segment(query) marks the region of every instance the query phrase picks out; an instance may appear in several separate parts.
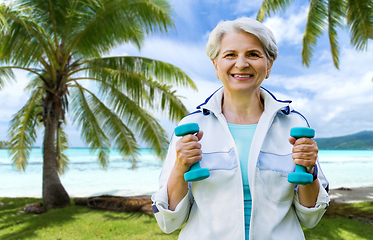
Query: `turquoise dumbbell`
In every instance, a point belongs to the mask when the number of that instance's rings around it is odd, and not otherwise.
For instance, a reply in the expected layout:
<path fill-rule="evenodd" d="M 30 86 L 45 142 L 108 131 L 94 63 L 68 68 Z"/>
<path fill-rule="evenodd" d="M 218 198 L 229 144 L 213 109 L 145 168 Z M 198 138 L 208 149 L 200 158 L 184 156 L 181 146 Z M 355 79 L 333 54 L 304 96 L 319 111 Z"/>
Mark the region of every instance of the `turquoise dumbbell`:
<path fill-rule="evenodd" d="M 289 174 L 288 177 L 288 181 L 291 183 L 305 185 L 313 182 L 313 175 L 309 173 L 307 173 L 306 168 L 306 167 L 299 165 L 296 164 L 294 172 Z M 313 138 L 315 135 L 315 130 L 310 128 L 302 127 L 294 127 L 296 128 L 292 128 L 290 132 L 290 136 L 298 139 L 299 138 L 305 138 L 303 137 L 309 138 Z"/>
<path fill-rule="evenodd" d="M 206 168 L 201 168 L 199 162 L 195 162 L 197 163 L 192 164 L 189 171 L 184 174 L 184 177 L 185 181 L 190 182 L 199 181 L 205 179 L 210 176 L 210 171 Z M 198 132 L 199 130 L 199 125 L 196 123 L 187 123 L 189 124 L 184 124 L 179 126 L 175 128 L 175 135 L 180 137 L 184 136 L 188 134 L 194 134 Z"/>

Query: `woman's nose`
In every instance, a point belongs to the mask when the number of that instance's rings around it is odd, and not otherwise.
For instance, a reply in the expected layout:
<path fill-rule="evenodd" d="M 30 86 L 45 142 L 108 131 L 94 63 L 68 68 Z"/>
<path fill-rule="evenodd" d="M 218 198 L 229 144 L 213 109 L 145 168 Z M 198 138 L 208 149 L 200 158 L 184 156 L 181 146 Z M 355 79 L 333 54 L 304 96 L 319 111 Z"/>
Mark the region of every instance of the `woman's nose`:
<path fill-rule="evenodd" d="M 237 58 L 235 66 L 240 70 L 244 69 L 248 67 L 249 67 L 249 65 L 248 61 L 245 57 L 241 56 Z"/>

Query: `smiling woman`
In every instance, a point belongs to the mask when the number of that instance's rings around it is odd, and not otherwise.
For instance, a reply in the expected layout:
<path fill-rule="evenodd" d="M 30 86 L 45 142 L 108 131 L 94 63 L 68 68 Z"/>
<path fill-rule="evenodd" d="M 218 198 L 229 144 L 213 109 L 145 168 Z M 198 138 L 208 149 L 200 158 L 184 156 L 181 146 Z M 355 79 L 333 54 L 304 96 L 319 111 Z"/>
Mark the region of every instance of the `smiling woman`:
<path fill-rule="evenodd" d="M 153 209 L 159 225 L 166 234 L 173 231 L 185 224 L 178 239 L 304 239 L 300 223 L 308 227 L 314 227 L 321 218 L 330 201 L 327 192 L 328 184 L 321 170 L 317 176 L 317 169 L 321 169 L 317 159 L 318 150 L 316 142 L 309 138 L 289 138 L 290 129 L 294 127 L 305 127 L 309 124 L 301 115 L 289 106 L 290 102 L 277 100 L 272 93 L 261 87 L 262 82 L 269 77 L 273 63 L 277 57 L 277 47 L 272 32 L 262 24 L 253 19 L 243 18 L 233 21 L 222 22 L 211 32 L 206 50 L 215 68 L 216 75 L 224 85 L 207 98 L 205 102 L 197 107 L 197 111 L 185 117 L 179 124 L 198 123 L 201 130 L 194 135 L 190 134 L 180 137 L 173 136 L 169 151 L 159 179 L 160 189 L 152 197 Z M 296 164 L 309 168 L 314 175 L 312 183 L 297 186 L 287 181 L 288 174 L 294 170 Z M 186 182 L 184 175 L 195 162 L 200 162 L 201 167 L 209 170 L 211 176 L 200 181 Z"/>

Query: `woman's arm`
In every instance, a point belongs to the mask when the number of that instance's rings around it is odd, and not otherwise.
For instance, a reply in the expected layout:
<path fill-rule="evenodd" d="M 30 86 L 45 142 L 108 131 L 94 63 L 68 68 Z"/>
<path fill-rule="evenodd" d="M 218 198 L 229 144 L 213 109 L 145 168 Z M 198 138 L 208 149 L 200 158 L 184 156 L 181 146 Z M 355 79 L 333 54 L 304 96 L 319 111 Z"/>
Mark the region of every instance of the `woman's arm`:
<path fill-rule="evenodd" d="M 319 192 L 319 188 L 320 188 L 318 179 L 316 179 L 316 180 L 309 184 L 305 185 L 299 185 L 298 188 L 298 194 L 299 202 L 304 206 L 310 208 L 315 206 Z M 309 173 L 313 173 L 313 169 L 312 168 L 312 172 Z"/>
<path fill-rule="evenodd" d="M 152 201 L 153 203 L 152 208 L 159 226 L 166 233 L 170 233 L 182 226 L 188 218 L 192 202 L 190 190 L 188 188 L 188 184 L 184 179 L 184 174 L 189 168 L 192 163 L 188 163 L 188 161 L 194 162 L 202 159 L 197 157 L 192 160 L 186 156 L 198 155 L 197 156 L 201 154 L 201 147 L 198 142 L 202 136 L 202 131 L 195 136 L 190 135 L 177 140 L 174 138 L 171 142 L 165 163 L 164 164 L 159 179 L 160 189 L 152 195 Z M 196 149 L 193 152 L 192 149 Z"/>

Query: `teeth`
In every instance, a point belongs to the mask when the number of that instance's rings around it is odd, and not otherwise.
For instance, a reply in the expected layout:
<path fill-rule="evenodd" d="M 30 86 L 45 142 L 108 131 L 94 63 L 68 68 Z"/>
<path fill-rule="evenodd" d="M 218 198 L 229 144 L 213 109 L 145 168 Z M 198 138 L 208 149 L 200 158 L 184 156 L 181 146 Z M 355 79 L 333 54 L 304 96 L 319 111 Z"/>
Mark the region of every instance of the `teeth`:
<path fill-rule="evenodd" d="M 233 77 L 237 77 L 242 78 L 249 77 L 252 75 L 233 75 Z"/>

